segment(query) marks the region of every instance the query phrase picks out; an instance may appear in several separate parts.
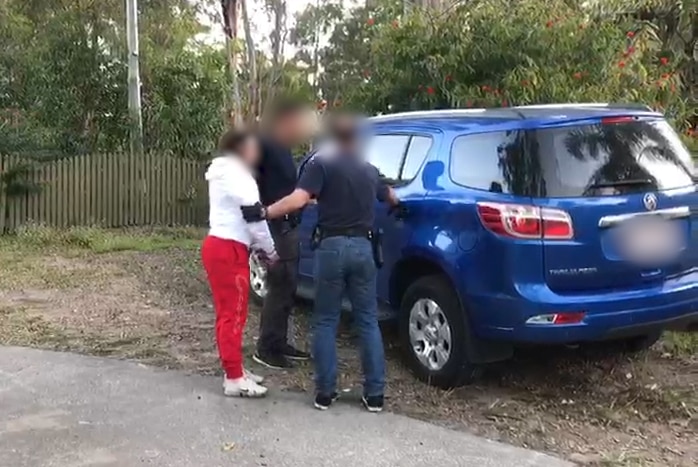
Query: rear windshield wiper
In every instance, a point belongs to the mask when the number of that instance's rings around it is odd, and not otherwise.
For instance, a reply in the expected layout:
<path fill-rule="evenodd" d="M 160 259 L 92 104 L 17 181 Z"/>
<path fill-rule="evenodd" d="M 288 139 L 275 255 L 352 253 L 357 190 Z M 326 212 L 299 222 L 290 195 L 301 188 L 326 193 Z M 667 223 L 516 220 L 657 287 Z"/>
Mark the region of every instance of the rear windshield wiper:
<path fill-rule="evenodd" d="M 593 184 L 588 187 L 589 189 L 604 188 L 615 187 L 652 185 L 653 181 L 649 179 L 629 179 L 625 180 L 621 180 L 612 182 L 600 182 Z"/>

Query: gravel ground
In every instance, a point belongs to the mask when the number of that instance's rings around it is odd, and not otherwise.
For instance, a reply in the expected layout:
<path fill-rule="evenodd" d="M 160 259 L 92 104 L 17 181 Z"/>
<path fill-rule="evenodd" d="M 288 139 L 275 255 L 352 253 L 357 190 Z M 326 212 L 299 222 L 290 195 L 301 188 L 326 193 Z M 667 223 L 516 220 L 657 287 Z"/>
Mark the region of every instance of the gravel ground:
<path fill-rule="evenodd" d="M 390 410 L 517 445 L 554 453 L 583 464 L 610 466 L 698 466 L 698 340 L 695 335 L 668 334 L 654 349 L 633 358 L 604 350 L 543 349 L 520 351 L 512 361 L 489 367 L 478 384 L 450 391 L 435 390 L 415 380 L 401 364 L 393 330 L 386 327 L 384 337 L 388 358 L 388 380 L 387 403 Z M 138 242 L 110 243 L 102 240 L 68 248 L 26 248 L 14 242 L 0 243 L 0 260 L 5 266 L 0 274 L 0 344 L 29 346 L 136 360 L 161 367 L 182 369 L 201 374 L 219 374 L 212 329 L 213 315 L 209 294 L 194 242 L 149 242 L 147 248 Z M 341 387 L 347 398 L 358 397 L 361 379 L 358 357 L 347 329 L 340 331 Z M 269 374 L 269 384 L 283 390 L 307 393 L 310 401 L 312 389 L 312 368 L 302 365 L 292 371 Z M 307 304 L 299 303 L 294 322 L 295 341 L 301 346 L 307 345 Z M 251 309 L 245 344 L 250 355 L 258 324 L 258 310 Z"/>

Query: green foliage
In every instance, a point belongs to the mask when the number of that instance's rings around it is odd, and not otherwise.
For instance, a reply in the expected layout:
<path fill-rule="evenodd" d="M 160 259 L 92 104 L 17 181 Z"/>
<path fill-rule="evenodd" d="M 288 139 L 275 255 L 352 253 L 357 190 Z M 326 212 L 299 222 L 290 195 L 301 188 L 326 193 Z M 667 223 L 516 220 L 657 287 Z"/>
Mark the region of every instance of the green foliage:
<path fill-rule="evenodd" d="M 129 118 L 127 108 L 127 58 L 124 4 L 122 0 L 89 0 L 78 2 L 67 0 L 9 0 L 0 3 L 0 152 L 50 157 L 63 157 L 92 152 L 110 152 L 128 149 Z M 209 154 L 226 123 L 232 90 L 226 55 L 222 43 L 212 45 L 199 41 L 199 34 L 209 32 L 200 19 L 202 15 L 216 12 L 213 21 L 219 21 L 217 1 L 154 0 L 141 2 L 139 9 L 139 25 L 144 137 L 145 149 L 187 157 L 203 157 Z M 313 97 L 313 92 L 306 77 L 298 68 L 289 63 L 274 80 L 275 93 Z M 259 53 L 263 95 L 270 94 L 264 83 L 271 82 L 269 59 Z M 242 82 L 250 81 L 241 72 Z"/>
<path fill-rule="evenodd" d="M 327 0 L 310 5 L 296 17 L 296 24 L 286 37 L 281 31 L 271 34 L 272 44 L 284 36 L 298 52 L 294 60 L 277 62 L 267 53 L 257 50 L 258 84 L 263 103 L 281 95 L 314 100 L 322 97 L 334 105 L 344 105 L 370 114 L 398 110 L 579 101 L 643 102 L 664 111 L 683 130 L 698 126 L 698 14 L 694 0 L 607 0 L 603 2 L 571 2 L 567 0 L 472 0 L 442 11 L 406 10 L 401 0 L 377 0 L 366 6 L 350 8 L 341 0 Z M 123 0 L 51 0 L 6 0 L 0 3 L 0 153 L 30 154 L 34 159 L 71 156 L 80 153 L 122 151 L 128 147 L 125 15 Z M 139 12 L 145 149 L 187 157 L 202 157 L 209 152 L 226 123 L 232 92 L 227 57 L 221 44 L 211 45 L 197 40 L 209 28 L 201 23 L 201 15 L 214 13 L 213 21 L 218 21 L 219 1 L 153 0 L 141 2 Z M 243 64 L 238 77 L 244 94 L 249 84 L 248 65 Z M 281 11 L 283 1 L 266 0 L 261 4 L 269 12 Z"/>
<path fill-rule="evenodd" d="M 602 2 L 474 0 L 443 10 L 404 9 L 403 1 L 384 0 L 371 3 L 373 8 L 358 7 L 337 15 L 333 1 L 309 7 L 297 18 L 294 40 L 306 62 L 318 61 L 317 68 L 324 70 L 319 80 L 319 90 L 324 98 L 369 114 L 418 109 L 461 107 L 484 107 L 583 101 L 592 102 L 640 102 L 662 111 L 683 130 L 698 125 L 695 70 L 698 57 L 698 12 L 683 0 L 609 0 Z M 327 45 L 314 51 L 311 46 L 318 35 L 327 36 Z"/>
<path fill-rule="evenodd" d="M 369 71 L 361 85 L 353 88 L 346 100 L 359 103 L 370 112 L 446 107 L 503 106 L 558 102 L 642 102 L 662 110 L 683 126 L 691 111 L 687 100 L 681 92 L 682 83 L 677 73 L 680 62 L 661 48 L 652 25 L 634 19 L 610 15 L 592 18 L 585 11 L 562 0 L 543 2 L 511 2 L 504 0 L 488 0 L 462 7 L 440 17 L 417 12 L 406 17 L 389 21 L 376 19 L 366 27 L 371 30 Z"/>

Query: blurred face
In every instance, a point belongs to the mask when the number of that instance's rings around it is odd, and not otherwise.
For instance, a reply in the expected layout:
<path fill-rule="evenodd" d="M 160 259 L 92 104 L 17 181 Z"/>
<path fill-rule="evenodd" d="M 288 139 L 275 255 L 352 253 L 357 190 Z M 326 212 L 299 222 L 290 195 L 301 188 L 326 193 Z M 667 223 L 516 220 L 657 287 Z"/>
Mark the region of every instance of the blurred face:
<path fill-rule="evenodd" d="M 260 150 L 259 143 L 256 138 L 250 136 L 246 138 L 244 142 L 240 145 L 239 150 L 239 155 L 248 167 L 255 167 L 259 161 L 260 155 Z"/>
<path fill-rule="evenodd" d="M 351 116 L 342 116 L 335 123 L 334 132 L 336 141 L 340 148 L 347 153 L 351 153 L 355 152 L 358 146 L 358 129 L 356 121 Z"/>
<path fill-rule="evenodd" d="M 309 110 L 303 109 L 285 116 L 278 123 L 278 129 L 277 133 L 279 138 L 283 139 L 284 143 L 290 146 L 302 144 L 309 140 L 313 135 L 315 131 L 315 121 L 312 114 Z"/>

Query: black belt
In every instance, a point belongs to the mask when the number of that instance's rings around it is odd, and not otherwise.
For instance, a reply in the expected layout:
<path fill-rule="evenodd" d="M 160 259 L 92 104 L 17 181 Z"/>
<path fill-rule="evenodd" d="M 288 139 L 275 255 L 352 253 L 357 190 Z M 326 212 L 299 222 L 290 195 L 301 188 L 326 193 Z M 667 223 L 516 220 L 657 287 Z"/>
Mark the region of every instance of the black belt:
<path fill-rule="evenodd" d="M 323 239 L 330 237 L 338 237 L 342 236 L 346 237 L 365 238 L 370 241 L 373 255 L 374 262 L 377 268 L 382 268 L 383 262 L 382 233 L 381 229 L 375 230 L 364 227 L 330 228 L 320 226 L 316 226 L 311 236 L 310 245 L 311 250 L 315 250 L 319 246 Z"/>

